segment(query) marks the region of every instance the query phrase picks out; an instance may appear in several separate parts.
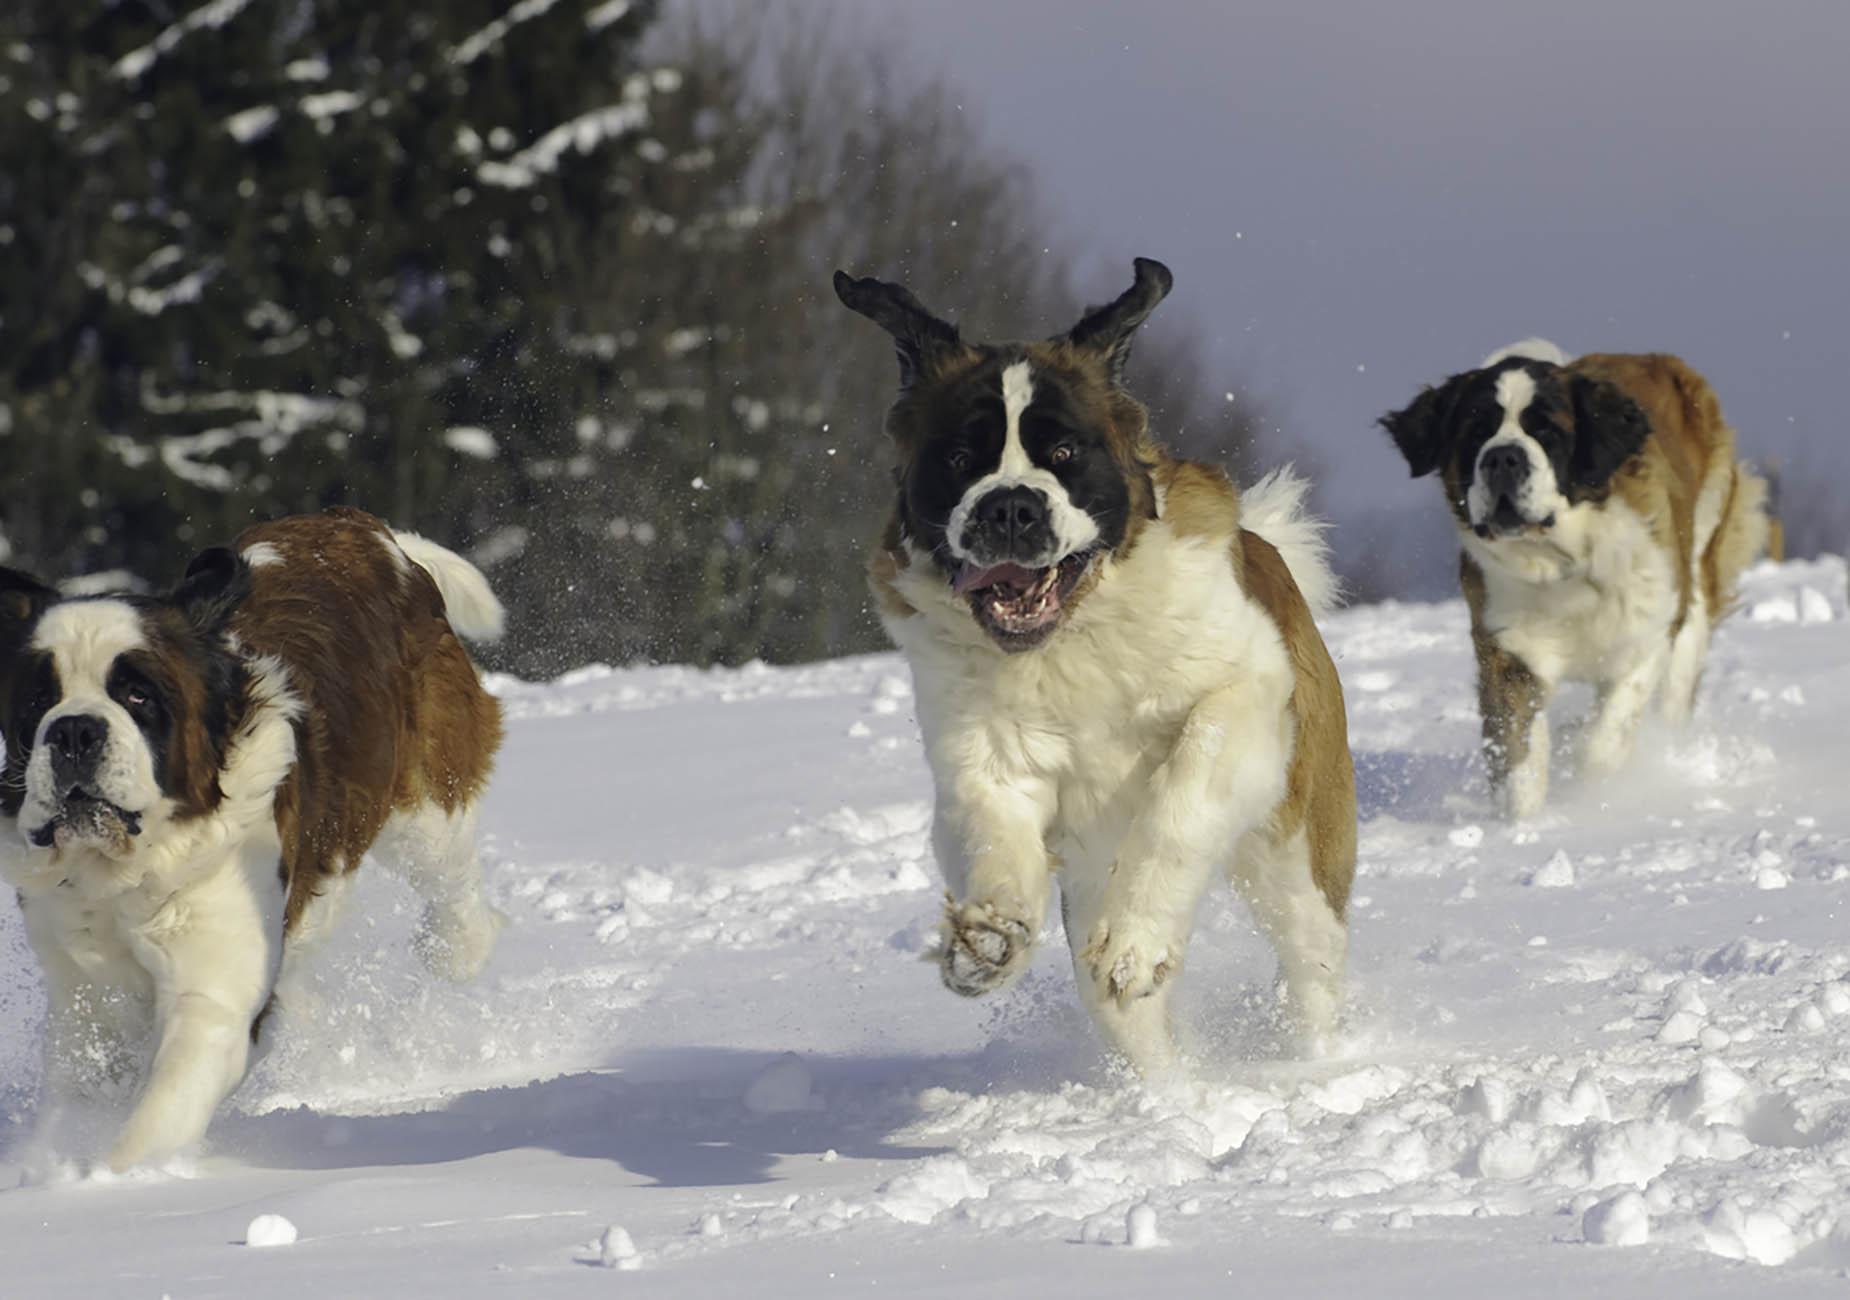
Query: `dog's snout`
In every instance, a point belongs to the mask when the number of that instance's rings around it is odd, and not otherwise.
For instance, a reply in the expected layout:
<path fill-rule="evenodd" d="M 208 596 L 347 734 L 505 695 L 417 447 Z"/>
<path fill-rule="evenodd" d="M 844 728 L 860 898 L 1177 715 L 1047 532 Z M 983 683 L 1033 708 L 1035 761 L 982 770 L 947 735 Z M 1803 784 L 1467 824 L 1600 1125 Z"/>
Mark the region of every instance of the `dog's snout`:
<path fill-rule="evenodd" d="M 1494 495 L 1512 492 L 1521 484 L 1528 472 L 1528 458 L 1523 449 L 1513 443 L 1487 448 L 1479 459 L 1479 472 L 1486 486 Z"/>
<path fill-rule="evenodd" d="M 62 778 L 82 778 L 93 774 L 108 738 L 107 724 L 102 718 L 88 714 L 73 714 L 55 719 L 46 729 L 44 742 L 50 754 L 55 774 Z"/>
<path fill-rule="evenodd" d="M 1045 525 L 1048 515 L 1047 503 L 1042 493 L 1027 487 L 1015 487 L 991 492 L 977 504 L 976 513 L 979 521 L 1006 536 L 1017 536 Z"/>
<path fill-rule="evenodd" d="M 1038 563 L 1052 544 L 1052 510 L 1046 497 L 1039 489 L 1017 485 L 996 489 L 984 495 L 972 508 L 962 542 L 967 551 L 989 562 L 1008 560 Z"/>

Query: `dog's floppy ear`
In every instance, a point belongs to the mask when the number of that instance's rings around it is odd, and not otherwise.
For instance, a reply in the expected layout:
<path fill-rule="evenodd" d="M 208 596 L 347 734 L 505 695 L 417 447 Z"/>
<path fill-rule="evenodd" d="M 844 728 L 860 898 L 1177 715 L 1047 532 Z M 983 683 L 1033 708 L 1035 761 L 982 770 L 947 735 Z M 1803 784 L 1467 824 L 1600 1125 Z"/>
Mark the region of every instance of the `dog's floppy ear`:
<path fill-rule="evenodd" d="M 1115 385 L 1120 387 L 1135 331 L 1173 288 L 1173 275 L 1165 265 L 1153 259 L 1134 258 L 1134 284 L 1116 299 L 1103 306 L 1092 308 L 1061 338 L 1076 347 L 1104 353 L 1109 379 Z"/>
<path fill-rule="evenodd" d="M 58 599 L 57 591 L 31 575 L 19 570 L 0 566 L 0 672 L 4 670 L 19 650 L 28 627 L 46 607 Z"/>
<path fill-rule="evenodd" d="M 1650 421 L 1641 407 L 1614 384 L 1577 375 L 1569 381 L 1569 393 L 1574 412 L 1575 432 L 1570 468 L 1572 484 L 1585 489 L 1600 489 L 1643 446 L 1651 431 Z"/>
<path fill-rule="evenodd" d="M 249 566 L 236 552 L 224 547 L 214 547 L 203 551 L 192 560 L 181 580 L 166 598 L 183 613 L 194 628 L 208 637 L 220 631 L 232 613 L 250 592 L 251 581 Z"/>
<path fill-rule="evenodd" d="M 1435 472 L 1442 463 L 1457 405 L 1474 371 L 1466 371 L 1435 387 L 1426 387 L 1406 408 L 1381 416 L 1376 422 L 1389 433 L 1409 465 L 1411 476 L 1417 478 Z"/>
<path fill-rule="evenodd" d="M 871 278 L 855 278 L 838 269 L 833 276 L 833 285 L 841 301 L 852 310 L 872 320 L 888 332 L 894 340 L 900 371 L 900 390 L 907 391 L 941 356 L 961 350 L 963 345 L 956 327 L 932 314 L 904 286 Z"/>
<path fill-rule="evenodd" d="M 57 591 L 30 574 L 8 567 L 0 566 L 0 629 L 19 626 L 35 618 L 40 611 L 59 597 Z"/>

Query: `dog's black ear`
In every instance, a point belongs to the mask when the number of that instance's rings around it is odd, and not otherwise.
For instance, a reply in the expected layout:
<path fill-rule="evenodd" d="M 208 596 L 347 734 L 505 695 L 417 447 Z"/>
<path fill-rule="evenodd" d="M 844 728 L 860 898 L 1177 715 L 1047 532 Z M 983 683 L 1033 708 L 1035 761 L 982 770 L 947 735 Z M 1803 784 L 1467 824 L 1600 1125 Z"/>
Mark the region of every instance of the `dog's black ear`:
<path fill-rule="evenodd" d="M 1451 428 L 1458 403 L 1474 372 L 1464 372 L 1449 379 L 1440 385 L 1426 387 L 1406 408 L 1381 416 L 1376 422 L 1389 433 L 1409 465 L 1411 477 L 1419 478 L 1440 469 L 1451 435 Z"/>
<path fill-rule="evenodd" d="M 4 668 L 19 651 L 29 626 L 45 608 L 59 599 L 57 591 L 31 575 L 19 570 L 0 566 L 0 671 Z"/>
<path fill-rule="evenodd" d="M 251 581 L 249 566 L 236 552 L 224 547 L 213 547 L 199 553 L 191 562 L 181 580 L 168 595 L 167 600 L 182 611 L 194 628 L 204 635 L 217 634 L 250 591 Z"/>
<path fill-rule="evenodd" d="M 30 621 L 48 605 L 58 598 L 56 590 L 31 575 L 16 569 L 0 566 L 0 629 L 18 626 Z"/>
<path fill-rule="evenodd" d="M 857 278 L 837 269 L 832 283 L 843 304 L 881 326 L 894 340 L 899 367 L 901 392 L 909 390 L 939 359 L 962 350 L 963 345 L 956 327 L 931 313 L 904 286 L 871 278 Z"/>
<path fill-rule="evenodd" d="M 1576 375 L 1569 380 L 1569 393 L 1574 412 L 1575 432 L 1570 471 L 1572 485 L 1593 491 L 1604 487 L 1614 474 L 1642 448 L 1651 431 L 1649 418 L 1637 403 L 1613 384 Z"/>
<path fill-rule="evenodd" d="M 1061 338 L 1076 347 L 1101 352 L 1105 356 L 1107 372 L 1112 383 L 1121 387 L 1123 373 L 1130 354 L 1132 337 L 1137 329 L 1173 288 L 1173 275 L 1164 264 L 1147 258 L 1135 258 L 1133 286 L 1107 305 L 1092 308 Z"/>

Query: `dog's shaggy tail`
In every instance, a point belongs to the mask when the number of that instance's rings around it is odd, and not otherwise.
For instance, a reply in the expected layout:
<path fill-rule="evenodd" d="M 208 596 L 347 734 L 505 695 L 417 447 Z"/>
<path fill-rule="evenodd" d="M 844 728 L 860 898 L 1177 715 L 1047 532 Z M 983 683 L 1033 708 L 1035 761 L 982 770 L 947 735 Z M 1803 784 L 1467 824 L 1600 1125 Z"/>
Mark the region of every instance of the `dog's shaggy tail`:
<path fill-rule="evenodd" d="M 1532 336 L 1492 352 L 1482 363 L 1480 368 L 1488 368 L 1510 357 L 1521 357 L 1557 365 L 1568 365 L 1572 359 L 1562 348 L 1550 341 L 1536 336 Z"/>
<path fill-rule="evenodd" d="M 455 553 L 415 533 L 394 530 L 393 536 L 407 557 L 430 574 L 444 602 L 446 615 L 453 629 L 463 637 L 480 642 L 490 642 L 500 639 L 505 629 L 505 612 L 482 573 L 473 565 Z"/>
<path fill-rule="evenodd" d="M 1321 618 L 1335 610 L 1343 598 L 1341 583 L 1331 567 L 1329 546 L 1325 536 L 1329 523 L 1305 512 L 1305 500 L 1311 485 L 1288 464 L 1272 471 L 1241 493 L 1241 527 L 1264 538 L 1278 550 L 1314 617 Z"/>
<path fill-rule="evenodd" d="M 1718 619 L 1733 607 L 1738 597 L 1738 578 L 1747 567 L 1768 553 L 1773 521 L 1769 484 L 1745 461 L 1737 461 L 1732 467 L 1729 486 L 1718 524 L 1709 545 L 1716 588 L 1713 594 L 1714 617 Z"/>

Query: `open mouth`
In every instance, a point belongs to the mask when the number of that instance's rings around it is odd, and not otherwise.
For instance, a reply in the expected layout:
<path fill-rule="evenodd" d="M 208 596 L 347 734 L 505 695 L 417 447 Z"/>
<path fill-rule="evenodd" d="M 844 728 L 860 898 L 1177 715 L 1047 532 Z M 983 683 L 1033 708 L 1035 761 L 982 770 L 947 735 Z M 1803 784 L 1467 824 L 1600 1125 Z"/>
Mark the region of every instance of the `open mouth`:
<path fill-rule="evenodd" d="M 82 842 L 100 842 L 118 851 L 126 851 L 130 840 L 141 832 L 141 814 L 126 810 L 79 786 L 67 791 L 57 814 L 30 834 L 31 843 L 37 847 L 63 847 Z"/>
<path fill-rule="evenodd" d="M 1498 495 L 1495 506 L 1488 517 L 1474 525 L 1474 530 L 1480 538 L 1493 539 L 1532 531 L 1540 532 L 1553 527 L 1556 518 L 1552 512 L 1540 520 L 1530 520 L 1523 515 L 1508 494 Z"/>
<path fill-rule="evenodd" d="M 974 615 L 1005 649 L 1027 649 L 1039 643 L 1059 622 L 1067 600 L 1090 564 L 1091 552 L 1071 554 L 1055 564 L 1033 568 L 1010 562 L 985 567 L 964 560 L 953 578 L 954 591 L 969 597 Z"/>

